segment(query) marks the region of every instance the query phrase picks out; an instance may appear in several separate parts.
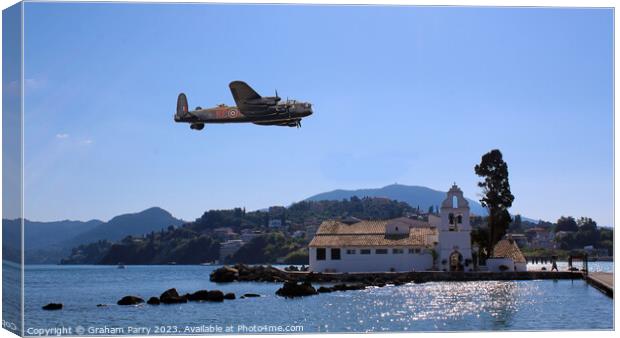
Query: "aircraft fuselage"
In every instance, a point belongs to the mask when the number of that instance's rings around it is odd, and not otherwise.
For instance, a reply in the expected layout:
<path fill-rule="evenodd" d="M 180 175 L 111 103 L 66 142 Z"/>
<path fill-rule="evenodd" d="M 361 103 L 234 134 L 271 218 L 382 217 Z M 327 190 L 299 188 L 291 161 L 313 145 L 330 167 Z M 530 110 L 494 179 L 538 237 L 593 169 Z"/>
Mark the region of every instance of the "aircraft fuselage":
<path fill-rule="evenodd" d="M 229 84 L 236 106 L 229 106 L 222 104 L 212 108 L 204 109 L 198 106 L 195 110 L 189 111 L 187 98 L 184 93 L 180 93 L 177 100 L 177 109 L 174 118 L 174 122 L 189 123 L 191 129 L 202 130 L 205 124 L 222 123 L 253 123 L 259 125 L 266 125 L 296 127 L 301 127 L 301 119 L 312 114 L 312 105 L 308 102 L 299 102 L 295 100 L 287 100 L 283 103 L 276 90 L 276 96 L 262 97 L 243 81 L 234 81 Z"/>
<path fill-rule="evenodd" d="M 202 108 L 190 111 L 182 117 L 175 115 L 175 122 L 196 123 L 233 123 L 256 122 L 278 122 L 295 121 L 308 116 L 312 114 L 312 109 L 310 104 L 303 102 L 288 102 L 266 107 L 262 113 L 258 114 L 244 114 L 238 107 L 234 106 L 221 105 L 210 108 Z"/>

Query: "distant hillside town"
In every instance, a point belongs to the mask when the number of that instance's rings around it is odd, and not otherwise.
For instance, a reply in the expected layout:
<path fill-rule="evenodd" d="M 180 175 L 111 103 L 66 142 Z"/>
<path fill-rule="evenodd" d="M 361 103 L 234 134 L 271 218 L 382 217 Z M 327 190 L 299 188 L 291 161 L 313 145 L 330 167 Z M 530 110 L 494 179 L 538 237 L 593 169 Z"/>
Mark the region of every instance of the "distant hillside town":
<path fill-rule="evenodd" d="M 316 195 L 288 206 L 275 206 L 255 211 L 247 211 L 243 208 L 207 211 L 200 217 L 190 222 L 175 218 L 166 210 L 155 207 L 136 213 L 119 215 L 106 222 L 93 220 L 87 222 L 73 221 L 39 222 L 24 220 L 25 262 L 29 264 L 196 264 L 231 263 L 309 264 L 308 247 L 323 222 L 359 223 L 400 219 L 415 223 L 436 224 L 441 217 L 441 207 L 445 201 L 446 193 L 424 187 L 393 184 L 378 189 L 336 190 Z M 595 259 L 609 259 L 613 254 L 613 228 L 601 227 L 589 217 L 562 216 L 555 222 L 535 221 L 520 215 L 510 215 L 507 210 L 513 199 L 506 180 L 486 180 L 480 183 L 490 182 L 505 182 L 506 186 L 492 189 L 505 189 L 506 201 L 493 201 L 485 197 L 476 202 L 461 195 L 463 205 L 467 203 L 469 212 L 462 221 L 470 223 L 471 244 L 480 248 L 475 256 L 482 261 L 491 256 L 495 244 L 509 237 L 526 257 L 555 256 L 563 258 L 574 252 L 586 252 Z M 21 220 L 5 220 L 3 222 L 3 237 L 16 239 L 4 242 L 3 253 L 6 260 L 20 261 L 20 234 Z M 507 169 L 499 151 L 493 150 L 483 156 L 481 164 L 475 167 L 476 173 L 483 178 L 492 175 L 507 176 Z M 504 206 L 489 213 L 494 202 Z M 488 226 L 492 218 L 496 226 Z"/>
<path fill-rule="evenodd" d="M 431 222 L 441 216 L 438 209 L 422 210 L 405 203 L 378 197 L 353 197 L 339 201 L 303 201 L 287 207 L 273 206 L 263 211 L 246 212 L 243 208 L 207 211 L 199 219 L 176 226 L 171 225 L 157 231 L 127 236 L 117 241 L 101 240 L 76 246 L 60 263 L 64 264 L 173 264 L 236 263 L 309 264 L 308 246 L 323 221 L 357 222 L 364 220 L 389 220 L 401 218 L 422 222 Z M 520 215 L 514 215 L 508 232 L 526 256 L 547 256 L 554 255 L 565 257 L 572 251 L 588 251 L 591 257 L 611 257 L 613 245 L 613 229 L 598 227 L 594 221 L 588 218 L 561 217 L 556 223 L 522 221 Z M 485 217 L 473 214 L 469 216 L 472 242 L 483 248 L 488 233 Z"/>

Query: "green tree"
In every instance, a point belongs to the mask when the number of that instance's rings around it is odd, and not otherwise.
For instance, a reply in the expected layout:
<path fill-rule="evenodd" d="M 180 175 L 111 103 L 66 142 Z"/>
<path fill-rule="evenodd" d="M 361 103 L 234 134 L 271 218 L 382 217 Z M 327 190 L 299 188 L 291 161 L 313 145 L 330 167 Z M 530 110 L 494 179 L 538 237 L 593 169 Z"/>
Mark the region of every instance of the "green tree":
<path fill-rule="evenodd" d="M 502 238 L 511 222 L 511 218 L 507 208 L 511 207 L 514 197 L 510 190 L 510 186 L 508 176 L 508 166 L 502 157 L 502 153 L 498 149 L 494 149 L 482 156 L 480 164 L 475 166 L 475 173 L 479 176 L 485 179 L 477 184 L 482 188 L 484 195 L 480 201 L 482 205 L 488 209 L 489 213 L 488 219 L 489 229 L 489 241 L 487 249 L 489 253 L 497 242 Z"/>
<path fill-rule="evenodd" d="M 573 217 L 571 216 L 566 217 L 562 216 L 557 220 L 557 225 L 555 229 L 555 232 L 564 231 L 574 231 L 574 232 L 578 231 L 578 228 L 577 223 Z"/>
<path fill-rule="evenodd" d="M 490 235 L 489 234 L 488 228 L 484 227 L 478 227 L 471 230 L 471 237 L 472 243 L 478 245 L 479 249 L 478 256 L 480 263 L 484 263 L 490 255 L 490 250 L 488 252 Z"/>

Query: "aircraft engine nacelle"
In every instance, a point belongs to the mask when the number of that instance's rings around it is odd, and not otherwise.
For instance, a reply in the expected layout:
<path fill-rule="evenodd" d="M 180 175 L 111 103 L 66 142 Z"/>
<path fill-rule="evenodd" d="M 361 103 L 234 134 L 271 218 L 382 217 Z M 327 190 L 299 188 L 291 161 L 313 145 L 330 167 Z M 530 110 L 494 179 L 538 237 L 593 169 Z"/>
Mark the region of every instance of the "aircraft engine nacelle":
<path fill-rule="evenodd" d="M 204 128 L 204 124 L 202 123 L 194 123 L 190 125 L 190 128 L 194 130 L 202 130 Z"/>
<path fill-rule="evenodd" d="M 245 101 L 245 104 L 249 105 L 258 106 L 271 106 L 275 105 L 280 101 L 280 97 L 260 97 L 262 98 L 250 99 Z"/>

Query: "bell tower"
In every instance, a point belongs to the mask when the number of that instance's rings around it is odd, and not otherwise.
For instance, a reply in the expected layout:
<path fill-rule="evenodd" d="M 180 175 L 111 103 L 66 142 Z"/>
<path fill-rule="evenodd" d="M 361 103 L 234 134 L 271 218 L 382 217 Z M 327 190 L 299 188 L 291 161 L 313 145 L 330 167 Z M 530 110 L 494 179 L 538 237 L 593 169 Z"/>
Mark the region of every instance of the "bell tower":
<path fill-rule="evenodd" d="M 441 226 L 440 231 L 471 231 L 469 216 L 470 210 L 468 201 L 463 196 L 463 192 L 455 183 L 447 193 L 446 199 L 442 202 L 440 210 L 441 222 Z"/>
<path fill-rule="evenodd" d="M 454 183 L 447 193 L 446 199 L 441 203 L 440 212 L 441 222 L 438 228 L 439 234 L 438 239 L 439 259 L 438 266 L 441 270 L 450 271 L 468 271 L 473 270 L 473 264 L 471 252 L 471 239 L 470 210 L 468 201 L 464 198 L 462 190 Z"/>

